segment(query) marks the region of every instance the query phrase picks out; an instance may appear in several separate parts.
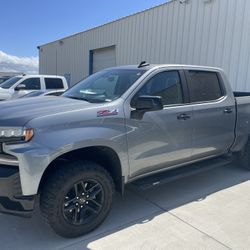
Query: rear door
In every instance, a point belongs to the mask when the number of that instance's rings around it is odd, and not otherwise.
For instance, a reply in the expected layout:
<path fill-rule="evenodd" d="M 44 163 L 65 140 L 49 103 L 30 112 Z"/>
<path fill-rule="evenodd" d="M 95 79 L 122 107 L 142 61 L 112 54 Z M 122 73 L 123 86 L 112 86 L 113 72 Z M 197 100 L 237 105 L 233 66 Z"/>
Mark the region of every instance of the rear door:
<path fill-rule="evenodd" d="M 184 105 L 187 101 L 185 93 L 186 93 L 185 77 L 182 71 L 174 70 L 161 70 L 153 73 L 145 80 L 125 103 L 127 138 L 130 166 L 130 173 L 132 177 L 155 171 L 176 165 L 190 160 L 191 156 L 192 122 L 192 107 L 189 105 Z M 141 116 L 136 116 L 136 110 L 134 110 L 136 100 L 140 95 L 161 96 L 163 101 L 164 109 L 162 110 L 146 112 Z"/>
<path fill-rule="evenodd" d="M 190 98 L 190 102 L 193 109 L 193 129 L 194 127 L 192 146 L 193 144 L 192 158 L 197 159 L 215 155 L 225 154 L 234 140 L 234 131 L 236 111 L 235 108 L 234 100 L 229 92 L 224 86 L 223 81 L 219 72 L 200 70 L 192 70 L 185 70 L 187 80 Z"/>

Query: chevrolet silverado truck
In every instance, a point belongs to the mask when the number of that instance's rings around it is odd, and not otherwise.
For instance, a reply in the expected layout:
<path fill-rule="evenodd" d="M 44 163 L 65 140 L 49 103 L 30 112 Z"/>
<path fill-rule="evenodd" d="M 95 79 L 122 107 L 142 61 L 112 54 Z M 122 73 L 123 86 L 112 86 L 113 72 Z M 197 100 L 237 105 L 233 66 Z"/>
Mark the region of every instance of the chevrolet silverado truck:
<path fill-rule="evenodd" d="M 238 164 L 246 168 L 250 169 L 250 93 L 233 92 L 225 74 L 221 69 L 208 67 L 179 65 L 151 65 L 143 62 L 139 65 L 125 66 L 106 69 L 90 76 L 69 89 L 60 97 L 27 98 L 0 103 L 0 208 L 1 212 L 30 217 L 36 200 L 47 221 L 56 233 L 64 237 L 77 237 L 92 231 L 102 223 L 110 211 L 114 192 L 123 193 L 125 185 L 144 177 L 173 169 L 188 169 L 192 164 L 225 158 L 230 159 L 238 159 Z"/>

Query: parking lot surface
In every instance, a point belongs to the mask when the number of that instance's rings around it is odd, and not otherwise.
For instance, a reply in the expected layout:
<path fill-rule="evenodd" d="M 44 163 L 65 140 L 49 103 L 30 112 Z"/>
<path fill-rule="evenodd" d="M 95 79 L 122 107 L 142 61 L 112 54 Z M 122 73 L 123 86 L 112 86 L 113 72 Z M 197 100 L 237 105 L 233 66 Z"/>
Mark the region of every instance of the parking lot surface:
<path fill-rule="evenodd" d="M 44 249 L 48 250 L 53 249 L 77 250 L 92 249 L 105 249 L 110 250 L 115 249 L 156 249 L 232 249 L 250 249 L 250 172 L 235 166 L 225 166 L 209 170 L 202 173 L 179 179 L 170 183 L 143 191 L 131 185 L 127 187 L 125 197 L 116 196 L 112 212 L 103 224 L 95 231 L 85 236 L 75 239 L 64 239 L 54 234 L 50 227 L 46 225 L 38 211 L 34 215 L 32 219 L 27 219 L 0 214 L 0 231 L 1 239 L 0 250 L 11 249 Z"/>

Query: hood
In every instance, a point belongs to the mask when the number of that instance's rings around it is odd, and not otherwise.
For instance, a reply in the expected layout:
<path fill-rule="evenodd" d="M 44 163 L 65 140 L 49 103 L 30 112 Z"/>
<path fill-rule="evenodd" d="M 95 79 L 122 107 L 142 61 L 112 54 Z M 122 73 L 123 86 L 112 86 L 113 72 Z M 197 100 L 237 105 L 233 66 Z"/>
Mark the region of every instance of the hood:
<path fill-rule="evenodd" d="M 0 100 L 5 100 L 10 99 L 12 94 L 13 94 L 14 90 L 8 89 L 4 89 L 0 87 Z"/>
<path fill-rule="evenodd" d="M 29 121 L 35 118 L 41 117 L 47 115 L 62 113 L 68 111 L 78 110 L 93 106 L 93 107 L 98 104 L 89 103 L 84 101 L 72 99 L 64 97 L 54 97 L 41 97 L 27 98 L 10 101 L 4 101 L 0 102 L 0 126 L 23 126 Z"/>

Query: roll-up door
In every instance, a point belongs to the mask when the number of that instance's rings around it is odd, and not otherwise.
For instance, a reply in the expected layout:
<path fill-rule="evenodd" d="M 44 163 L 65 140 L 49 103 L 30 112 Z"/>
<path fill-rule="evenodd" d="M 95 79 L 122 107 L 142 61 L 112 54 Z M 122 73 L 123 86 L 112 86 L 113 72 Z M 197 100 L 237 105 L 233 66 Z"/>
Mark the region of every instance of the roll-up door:
<path fill-rule="evenodd" d="M 116 66 L 116 53 L 115 46 L 110 46 L 112 47 L 109 47 L 93 50 L 93 58 L 92 73 L 95 73 L 103 69 L 111 67 Z"/>

